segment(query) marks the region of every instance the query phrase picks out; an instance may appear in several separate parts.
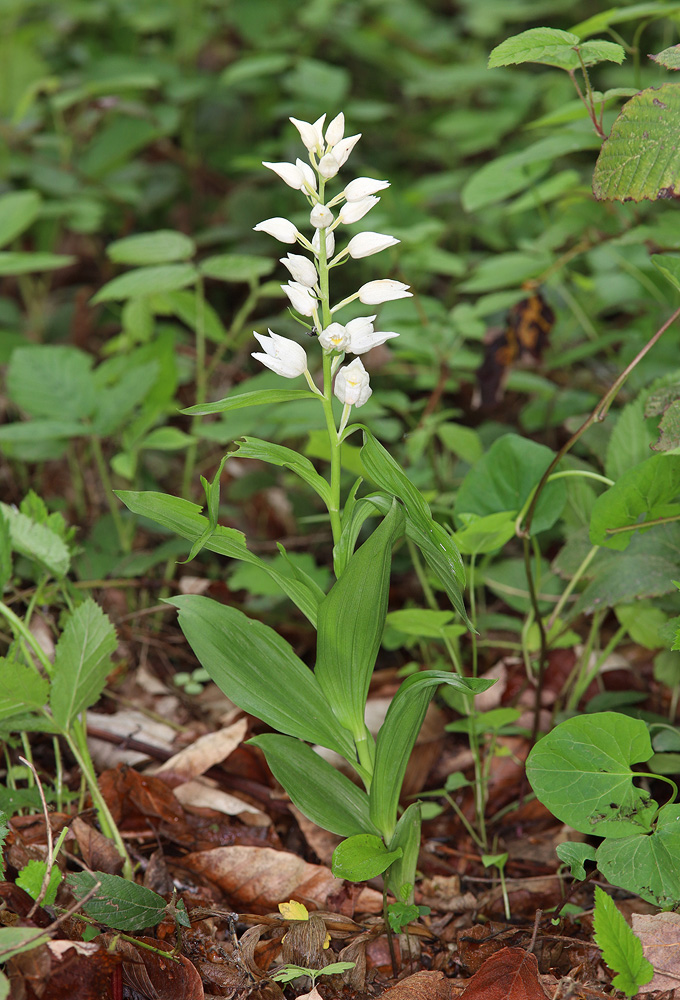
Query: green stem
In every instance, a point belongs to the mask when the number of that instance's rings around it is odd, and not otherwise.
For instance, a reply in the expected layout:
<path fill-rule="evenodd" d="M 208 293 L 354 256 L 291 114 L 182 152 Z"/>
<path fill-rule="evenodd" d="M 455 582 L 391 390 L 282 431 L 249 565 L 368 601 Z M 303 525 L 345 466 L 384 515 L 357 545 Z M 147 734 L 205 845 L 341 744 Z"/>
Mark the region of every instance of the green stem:
<path fill-rule="evenodd" d="M 23 641 L 29 645 L 45 671 L 47 676 L 51 677 L 53 672 L 53 668 L 52 664 L 34 636 L 27 627 L 25 622 L 20 618 L 4 603 L 0 601 L 0 612 L 6 619 L 12 628 L 13 633 Z M 27 660 L 30 664 L 30 657 L 27 656 Z"/>
<path fill-rule="evenodd" d="M 680 515 L 676 515 L 654 519 L 616 528 L 606 528 L 606 535 L 612 535 L 635 531 L 641 529 L 645 529 L 652 526 L 660 525 L 674 522 L 680 520 Z"/>
<path fill-rule="evenodd" d="M 201 405 L 206 401 L 207 393 L 206 347 L 205 326 L 205 296 L 203 279 L 199 276 L 196 281 L 195 290 L 196 313 L 195 334 L 195 405 Z M 182 484 L 182 495 L 186 497 L 190 492 L 191 483 L 194 473 L 197 454 L 197 443 L 195 439 L 186 450 Z M 198 415 L 192 418 L 191 427 L 191 434 L 195 437 L 199 434 L 202 416 Z"/>
<path fill-rule="evenodd" d="M 561 595 L 548 621 L 548 632 L 552 629 L 564 606 L 583 575 L 586 571 L 601 546 L 594 545 L 590 550 L 573 575 L 567 586 Z"/>
<path fill-rule="evenodd" d="M 131 549 L 131 541 L 125 528 L 114 494 L 113 489 L 99 439 L 96 435 L 91 435 L 89 439 L 102 485 L 105 493 L 107 502 L 116 531 L 121 548 L 126 555 Z"/>

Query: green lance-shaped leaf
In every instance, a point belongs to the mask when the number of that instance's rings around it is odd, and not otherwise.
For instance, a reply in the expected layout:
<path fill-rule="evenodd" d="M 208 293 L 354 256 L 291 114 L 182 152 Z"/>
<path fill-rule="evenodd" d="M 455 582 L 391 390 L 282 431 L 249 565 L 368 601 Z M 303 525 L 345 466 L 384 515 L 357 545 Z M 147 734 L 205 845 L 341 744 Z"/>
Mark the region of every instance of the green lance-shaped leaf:
<path fill-rule="evenodd" d="M 572 71 L 581 68 L 581 58 L 587 67 L 602 61 L 609 61 L 621 64 L 625 57 L 625 50 L 618 44 L 608 41 L 599 41 L 581 43 L 578 35 L 558 29 L 538 27 L 529 29 L 505 40 L 492 51 L 488 64 L 490 68 L 526 63 L 536 63 L 553 66 L 568 71 Z"/>
<path fill-rule="evenodd" d="M 43 252 L 1 251 L 0 256 L 0 277 L 11 276 L 54 270 L 69 266 L 77 262 L 77 257 L 70 255 L 62 255 Z"/>
<path fill-rule="evenodd" d="M 649 88 L 636 95 L 624 105 L 603 145 L 595 167 L 593 179 L 593 192 L 598 200 L 639 201 L 644 199 L 675 198 L 680 195 L 680 83 L 667 83 L 657 88 Z"/>
<path fill-rule="evenodd" d="M 392 545 L 403 529 L 404 519 L 402 506 L 393 499 L 391 510 L 367 540 L 351 557 L 344 572 L 319 606 L 317 649 L 315 675 L 338 720 L 357 739 L 365 739 L 364 715 L 370 680 L 382 637 L 387 609 Z"/>
<path fill-rule="evenodd" d="M 637 995 L 640 986 L 650 982 L 654 975 L 654 969 L 651 963 L 644 957 L 642 944 L 605 890 L 596 885 L 595 892 L 595 905 L 593 917 L 594 935 L 595 941 L 602 951 L 602 958 L 609 968 L 618 973 L 613 980 L 612 985 L 630 997 Z"/>
<path fill-rule="evenodd" d="M 108 301 L 116 301 L 174 291 L 195 283 L 198 273 L 192 264 L 168 264 L 156 266 L 141 267 L 116 277 L 101 288 L 91 300 L 93 304 Z"/>
<path fill-rule="evenodd" d="M 163 897 L 149 889 L 122 877 L 101 872 L 82 872 L 69 875 L 67 881 L 72 888 L 76 899 L 82 899 L 100 881 L 100 887 L 94 896 L 84 904 L 85 913 L 94 920 L 114 929 L 125 931 L 133 931 L 156 925 L 162 920 L 166 912 L 167 905 Z"/>
<path fill-rule="evenodd" d="M 211 256 L 202 260 L 199 265 L 199 269 L 204 276 L 210 278 L 227 282 L 246 283 L 255 282 L 258 278 L 263 277 L 271 273 L 275 266 L 275 262 L 271 258 L 242 254 L 223 254 Z"/>
<path fill-rule="evenodd" d="M 468 626 L 472 628 L 464 606 L 462 589 L 465 585 L 465 573 L 461 556 L 449 533 L 433 519 L 428 504 L 400 466 L 372 434 L 369 429 L 361 425 L 364 433 L 364 444 L 361 450 L 361 460 L 367 474 L 380 488 L 403 501 L 406 511 L 406 535 L 418 546 L 430 568 L 444 588 L 450 601 Z M 371 497 L 371 502 L 385 513 L 389 500 L 377 495 Z"/>
<path fill-rule="evenodd" d="M 417 864 L 421 840 L 421 802 L 414 802 L 409 805 L 398 820 L 394 833 L 387 846 L 389 851 L 402 850 L 401 857 L 392 864 L 386 876 L 386 888 L 394 894 L 396 900 L 408 904 L 413 904 Z"/>
<path fill-rule="evenodd" d="M 249 743 L 259 747 L 264 752 L 268 764 L 278 782 L 285 788 L 294 804 L 313 822 L 324 829 L 343 837 L 349 837 L 358 833 L 378 833 L 369 817 L 369 802 L 367 794 L 306 744 L 291 737 L 277 734 L 266 734 L 249 739 Z"/>
<path fill-rule="evenodd" d="M 437 687 L 445 683 L 466 694 L 473 695 L 484 691 L 495 682 L 485 679 L 463 678 L 458 675 L 442 671 L 424 671 L 406 679 L 400 686 L 391 703 L 377 738 L 375 763 L 370 793 L 370 813 L 372 821 L 388 842 L 393 835 L 396 824 L 398 803 L 403 779 L 407 764 L 426 713 L 427 707 Z"/>
<path fill-rule="evenodd" d="M 677 501 L 680 490 L 680 456 L 660 454 L 653 456 L 624 473 L 615 484 L 598 497 L 592 508 L 590 524 L 590 539 L 592 543 L 612 549 L 623 550 L 627 548 L 636 530 L 644 530 L 646 521 L 667 517 L 680 516 L 680 505 Z M 611 533 L 611 529 L 617 529 L 629 526 L 633 530 Z"/>
<path fill-rule="evenodd" d="M 71 614 L 56 647 L 53 676 L 50 697 L 50 705 L 55 721 L 63 730 L 68 730 L 79 713 L 96 702 L 102 691 L 111 668 L 110 657 L 117 644 L 115 629 L 108 618 L 94 600 L 88 598 Z"/>
<path fill-rule="evenodd" d="M 560 820 L 581 832 L 603 837 L 620 839 L 648 832 L 658 805 L 648 794 L 633 785 L 634 774 L 630 765 L 649 760 L 653 752 L 648 730 L 644 722 L 611 711 L 567 719 L 544 737 L 532 750 L 527 760 L 527 776 L 539 800 Z"/>
<path fill-rule="evenodd" d="M 401 856 L 401 847 L 394 851 L 389 851 L 381 839 L 375 835 L 367 834 L 357 834 L 343 841 L 337 846 L 333 854 L 331 869 L 334 876 L 354 882 L 366 881 L 381 874 Z"/>
<path fill-rule="evenodd" d="M 181 498 L 154 492 L 116 491 L 116 494 L 133 513 L 146 517 L 195 544 L 201 539 L 202 546 L 213 552 L 260 567 L 299 608 L 312 624 L 316 625 L 318 602 L 318 595 L 300 580 L 285 576 L 278 572 L 274 566 L 248 550 L 245 535 L 236 529 L 217 525 L 210 531 L 210 520 L 201 514 L 201 506 Z"/>
<path fill-rule="evenodd" d="M 245 436 L 242 440 L 238 441 L 236 450 L 230 454 L 229 458 L 240 458 L 257 459 L 275 465 L 288 468 L 315 490 L 328 507 L 331 503 L 331 493 L 329 484 L 315 469 L 311 461 L 294 450 L 281 445 L 274 444 L 257 438 Z"/>
<path fill-rule="evenodd" d="M 267 389 L 231 395 L 221 400 L 209 403 L 198 404 L 181 410 L 183 414 L 193 416 L 220 413 L 260 405 L 271 405 L 283 402 L 296 402 L 306 399 L 319 399 L 319 394 L 307 390 Z"/>
<path fill-rule="evenodd" d="M 241 708 L 283 733 L 323 745 L 340 753 L 350 761 L 354 760 L 354 749 L 348 733 L 340 727 L 313 673 L 295 654 L 288 643 L 269 627 L 249 618 L 238 609 L 221 605 L 210 599 L 194 595 L 188 595 L 166 601 L 179 609 L 179 624 L 201 664 L 224 693 Z"/>
<path fill-rule="evenodd" d="M 30 190 L 9 192 L 0 197 L 0 247 L 4 247 L 31 226 L 40 212 L 41 198 L 38 192 Z"/>
<path fill-rule="evenodd" d="M 107 247 L 107 256 L 115 263 L 138 266 L 166 264 L 177 261 L 185 261 L 192 257 L 197 250 L 193 241 L 183 233 L 171 230 L 159 230 L 154 232 L 138 234 L 115 241 Z"/>
<path fill-rule="evenodd" d="M 680 854 L 680 803 L 670 803 L 660 808 L 652 833 L 613 840 L 608 837 L 598 847 L 596 857 L 598 869 L 612 884 L 641 896 L 645 900 L 665 909 L 677 906 L 680 901 L 680 872 L 677 867 Z"/>

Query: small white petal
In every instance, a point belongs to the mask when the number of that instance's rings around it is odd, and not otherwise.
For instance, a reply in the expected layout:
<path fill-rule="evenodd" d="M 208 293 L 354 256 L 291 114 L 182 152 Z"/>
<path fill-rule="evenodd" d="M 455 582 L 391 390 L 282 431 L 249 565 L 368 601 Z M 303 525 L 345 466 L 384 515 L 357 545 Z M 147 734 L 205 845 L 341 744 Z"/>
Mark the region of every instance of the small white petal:
<path fill-rule="evenodd" d="M 351 224 L 358 221 L 366 215 L 381 199 L 372 195 L 358 201 L 350 202 L 346 202 L 342 207 L 339 213 L 340 221 L 344 224 Z"/>
<path fill-rule="evenodd" d="M 367 197 L 385 189 L 390 186 L 390 182 L 383 180 L 377 180 L 366 177 L 358 177 L 351 181 L 344 189 L 343 194 L 347 201 L 360 201 Z"/>
<path fill-rule="evenodd" d="M 326 252 L 328 261 L 333 257 L 335 250 L 335 237 L 334 232 L 331 231 L 326 233 Z M 319 230 L 316 228 L 312 238 L 312 246 L 316 256 L 318 257 L 320 253 L 320 243 Z"/>
<path fill-rule="evenodd" d="M 365 232 L 355 235 L 348 243 L 347 250 L 352 258 L 357 259 L 372 255 L 399 243 L 399 240 L 389 235 L 372 232 Z"/>
<path fill-rule="evenodd" d="M 262 347 L 265 353 L 254 352 L 251 356 L 262 363 L 267 367 L 286 378 L 294 378 L 304 373 L 307 368 L 307 357 L 303 347 L 294 341 L 276 334 L 272 330 L 268 330 L 270 337 L 253 332 Z"/>
<path fill-rule="evenodd" d="M 392 301 L 412 296 L 408 285 L 392 279 L 377 279 L 379 280 L 370 281 L 361 286 L 358 292 L 359 300 L 365 304 L 379 304 L 388 301 Z"/>
<path fill-rule="evenodd" d="M 339 369 L 336 376 L 334 386 L 334 394 L 343 404 L 348 405 L 362 406 L 368 399 L 372 393 L 369 383 L 369 376 L 360 359 L 356 358 L 352 363 Z"/>
<path fill-rule="evenodd" d="M 359 134 L 342 139 L 333 147 L 333 154 L 341 167 L 345 164 L 352 150 L 361 137 L 361 132 Z"/>
<path fill-rule="evenodd" d="M 313 262 L 307 258 L 301 255 L 288 253 L 286 257 L 280 259 L 280 261 L 289 271 L 294 281 L 310 288 L 314 287 L 318 280 L 318 276 L 316 268 Z"/>
<path fill-rule="evenodd" d="M 325 115 L 324 115 L 314 123 L 309 123 L 292 117 L 288 120 L 298 129 L 303 143 L 309 151 L 319 151 L 323 144 L 323 136 L 322 131 Z"/>
<path fill-rule="evenodd" d="M 343 138 L 345 123 L 344 114 L 341 112 L 329 123 L 325 135 L 326 142 L 332 147 Z"/>
<path fill-rule="evenodd" d="M 310 224 L 316 229 L 320 229 L 329 227 L 335 219 L 331 211 L 324 205 L 318 204 L 311 210 L 310 217 Z"/>
<path fill-rule="evenodd" d="M 317 167 L 319 174 L 327 180 L 332 178 L 338 173 L 340 166 L 333 153 L 327 153 L 320 159 Z"/>
<path fill-rule="evenodd" d="M 320 332 L 318 339 L 320 344 L 325 351 L 345 351 L 349 344 L 349 339 L 346 328 L 340 323 L 334 322 Z"/>
<path fill-rule="evenodd" d="M 285 285 L 280 286 L 289 299 L 294 309 L 302 315 L 308 316 L 312 316 L 317 306 L 317 298 L 310 292 L 309 288 L 297 282 L 290 281 Z"/>
<path fill-rule="evenodd" d="M 301 171 L 307 184 L 312 191 L 316 191 L 317 187 L 316 176 L 310 165 L 299 158 L 297 158 L 294 165 Z"/>
<path fill-rule="evenodd" d="M 375 347 L 380 346 L 390 339 L 397 337 L 400 334 L 393 332 L 372 331 L 363 335 L 357 334 L 350 334 L 350 341 L 349 346 L 344 349 L 350 353 L 360 355 L 366 353 Z"/>
<path fill-rule="evenodd" d="M 276 173 L 287 185 L 294 189 L 299 190 L 303 187 L 305 180 L 303 173 L 296 165 L 285 162 L 269 162 L 263 161 L 262 165 Z"/>
<path fill-rule="evenodd" d="M 254 231 L 258 231 L 264 232 L 285 243 L 295 243 L 299 234 L 297 228 L 287 219 L 280 217 L 273 217 L 262 222 L 253 227 Z"/>

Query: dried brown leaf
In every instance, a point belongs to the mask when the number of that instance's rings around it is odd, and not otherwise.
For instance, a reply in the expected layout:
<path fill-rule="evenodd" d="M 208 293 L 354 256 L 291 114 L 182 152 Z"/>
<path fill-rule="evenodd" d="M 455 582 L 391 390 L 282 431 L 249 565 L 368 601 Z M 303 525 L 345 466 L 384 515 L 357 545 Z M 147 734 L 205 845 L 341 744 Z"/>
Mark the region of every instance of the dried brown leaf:
<path fill-rule="evenodd" d="M 166 776 L 166 780 L 172 787 L 202 775 L 211 767 L 222 762 L 242 743 L 247 731 L 247 720 L 243 718 L 224 728 L 201 736 L 195 742 L 181 750 L 159 766 L 149 769 L 148 773 Z"/>
<path fill-rule="evenodd" d="M 642 942 L 644 955 L 654 966 L 655 972 L 651 981 L 639 988 L 640 994 L 658 990 L 678 989 L 680 985 L 680 914 L 672 912 L 664 912 L 653 914 L 633 913 L 632 918 L 633 930 Z"/>
<path fill-rule="evenodd" d="M 487 959 L 470 980 L 461 996 L 461 1000 L 546 1000 L 547 995 L 540 982 L 536 957 L 520 948 L 503 948 Z"/>

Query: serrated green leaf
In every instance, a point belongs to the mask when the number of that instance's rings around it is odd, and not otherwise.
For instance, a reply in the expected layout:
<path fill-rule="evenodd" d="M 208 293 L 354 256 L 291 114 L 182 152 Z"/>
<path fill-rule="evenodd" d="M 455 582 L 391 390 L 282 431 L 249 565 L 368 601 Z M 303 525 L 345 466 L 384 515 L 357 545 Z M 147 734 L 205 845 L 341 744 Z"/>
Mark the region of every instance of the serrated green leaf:
<path fill-rule="evenodd" d="M 10 537 L 13 550 L 30 559 L 39 562 L 56 578 L 62 578 L 68 572 L 70 565 L 70 554 L 67 545 L 51 528 L 36 522 L 31 518 L 5 504 L 0 503 L 0 509 L 9 526 Z"/>
<path fill-rule="evenodd" d="M 340 727 L 313 673 L 294 653 L 289 644 L 268 626 L 249 618 L 236 608 L 225 606 L 204 597 L 188 595 L 166 601 L 179 609 L 179 624 L 202 666 L 207 670 L 213 680 L 235 704 L 280 732 L 336 750 L 349 760 L 354 760 L 354 748 L 347 732 Z"/>
<path fill-rule="evenodd" d="M 529 754 L 526 768 L 527 776 L 539 800 L 559 819 L 581 832 L 618 840 L 649 831 L 657 806 L 648 793 L 633 785 L 634 773 L 629 765 L 649 760 L 653 752 L 647 726 L 641 721 L 611 712 L 604 712 L 570 719 L 560 724 L 540 741 Z"/>
<path fill-rule="evenodd" d="M 46 862 L 41 860 L 31 859 L 20 871 L 16 879 L 16 884 L 26 891 L 33 900 L 37 900 L 40 894 L 47 867 Z M 54 865 L 50 873 L 50 878 L 46 892 L 40 904 L 50 906 L 55 902 L 57 891 L 62 880 L 62 874 L 58 866 Z"/>
<path fill-rule="evenodd" d="M 677 197 L 680 191 L 680 84 L 668 83 L 656 88 L 649 88 L 636 95 L 624 105 L 603 145 L 595 167 L 593 178 L 593 192 L 599 200 L 637 201 Z"/>
<path fill-rule="evenodd" d="M 268 389 L 232 395 L 221 400 L 210 403 L 198 404 L 180 411 L 186 415 L 204 415 L 231 411 L 247 407 L 263 405 L 271 405 L 287 401 L 295 402 L 305 399 L 321 398 L 310 390 L 284 390 Z"/>
<path fill-rule="evenodd" d="M 680 290 L 680 257 L 676 255 L 666 254 L 653 254 L 650 259 L 654 265 L 675 288 Z"/>
<path fill-rule="evenodd" d="M 369 804 L 367 794 L 306 744 L 291 737 L 277 734 L 266 734 L 249 739 L 248 743 L 257 746 L 264 752 L 269 766 L 278 782 L 285 788 L 293 802 L 302 813 L 322 828 L 343 837 L 348 837 L 361 832 L 378 833 L 369 818 Z"/>
<path fill-rule="evenodd" d="M 394 499 L 390 512 L 364 543 L 351 557 L 342 575 L 319 606 L 317 632 L 317 653 L 315 676 L 341 725 L 352 732 L 356 740 L 368 740 L 364 718 L 369 685 L 383 633 L 389 589 L 392 544 L 403 532 L 404 518 L 402 506 Z"/>
<path fill-rule="evenodd" d="M 620 65 L 626 58 L 626 53 L 624 48 L 620 44 L 605 40 L 599 39 L 597 40 L 579 44 L 579 52 L 586 66 L 591 66 L 601 62 L 612 62 Z"/>
<path fill-rule="evenodd" d="M 10 192 L 0 197 L 0 247 L 5 246 L 31 226 L 39 214 L 41 203 L 41 195 L 35 191 L 27 190 Z"/>
<path fill-rule="evenodd" d="M 32 949 L 46 943 L 51 938 L 48 933 L 42 933 L 35 928 L 21 927 L 1 927 L 0 932 L 0 963 L 6 962 L 13 956 Z M 0 997 L 7 997 L 10 993 L 1 993 L 4 984 L 0 983 Z"/>
<path fill-rule="evenodd" d="M 617 550 L 624 550 L 630 544 L 634 531 L 645 531 L 645 522 L 680 514 L 680 505 L 671 502 L 680 495 L 680 456 L 660 454 L 648 459 L 624 473 L 615 484 L 598 497 L 593 506 L 590 523 L 590 540 L 594 544 Z M 618 529 L 629 526 L 635 530 L 612 532 L 612 529 Z"/>
<path fill-rule="evenodd" d="M 111 668 L 110 656 L 115 650 L 117 643 L 115 629 L 107 616 L 92 598 L 88 598 L 70 615 L 56 646 L 53 677 L 51 686 L 50 705 L 56 723 L 67 732 L 80 712 L 97 701 L 102 691 Z"/>
<path fill-rule="evenodd" d="M 115 263 L 138 266 L 167 264 L 171 262 L 188 260 L 197 251 L 194 242 L 185 234 L 172 230 L 160 230 L 153 232 L 138 234 L 115 241 L 107 247 L 107 256 Z"/>
<path fill-rule="evenodd" d="M 192 264 L 169 264 L 167 265 L 142 267 L 119 276 L 104 285 L 91 300 L 92 304 L 109 301 L 116 301 L 143 296 L 149 296 L 185 288 L 196 281 L 198 273 Z"/>
<path fill-rule="evenodd" d="M 370 794 L 370 814 L 373 822 L 387 840 L 393 836 L 396 825 L 399 797 L 407 764 L 426 713 L 427 707 L 437 688 L 442 684 L 446 684 L 464 694 L 472 696 L 485 690 L 495 682 L 484 679 L 464 678 L 445 671 L 427 670 L 408 677 L 400 686 L 393 698 L 377 737 L 375 762 Z"/>
<path fill-rule="evenodd" d="M 49 693 L 49 681 L 34 668 L 28 665 L 2 658 L 0 662 L 0 719 L 11 718 L 32 709 L 40 709 L 47 704 Z"/>
<path fill-rule="evenodd" d="M 607 30 L 611 25 L 644 18 L 668 17 L 680 12 L 680 4 L 669 3 L 665 0 L 652 0 L 652 2 L 645 2 L 623 7 L 615 6 L 599 13 L 573 26 L 571 30 L 581 38 Z"/>
<path fill-rule="evenodd" d="M 489 68 L 526 63 L 536 63 L 553 66 L 568 71 L 579 69 L 581 65 L 581 58 L 588 67 L 604 60 L 620 63 L 625 59 L 625 51 L 620 45 L 607 41 L 599 40 L 595 42 L 581 43 L 578 35 L 558 29 L 539 27 L 529 29 L 505 40 L 491 52 L 488 63 Z"/>
<path fill-rule="evenodd" d="M 252 282 L 271 273 L 275 266 L 275 262 L 270 258 L 241 254 L 222 254 L 206 258 L 199 264 L 199 270 L 206 277 L 227 282 Z"/>
<path fill-rule="evenodd" d="M 569 841 L 560 843 L 556 847 L 556 852 L 559 859 L 565 864 L 570 865 L 570 875 L 578 880 L 586 880 L 587 874 L 584 865 L 586 861 L 596 862 L 596 849 L 589 844 Z"/>
<path fill-rule="evenodd" d="M 382 874 L 395 861 L 401 856 L 401 848 L 390 852 L 379 837 L 369 834 L 357 834 L 343 841 L 335 848 L 332 859 L 331 869 L 334 876 L 354 882 L 366 881 Z"/>
<path fill-rule="evenodd" d="M 614 971 L 618 973 L 613 980 L 613 986 L 632 998 L 637 994 L 640 986 L 650 982 L 654 974 L 654 967 L 644 956 L 641 942 L 606 892 L 597 885 L 595 891 L 595 905 L 593 917 L 594 939 L 601 950 L 604 962 Z"/>
<path fill-rule="evenodd" d="M 656 54 L 651 55 L 648 57 L 658 64 L 669 70 L 680 70 L 680 45 L 674 45 Z"/>
<path fill-rule="evenodd" d="M 94 920 L 114 929 L 125 931 L 134 931 L 154 926 L 162 920 L 166 911 L 166 902 L 161 896 L 151 890 L 122 877 L 101 872 L 82 872 L 68 875 L 67 880 L 72 889 L 76 899 L 82 899 L 99 881 L 101 885 L 96 893 L 84 906 L 85 913 Z"/>

